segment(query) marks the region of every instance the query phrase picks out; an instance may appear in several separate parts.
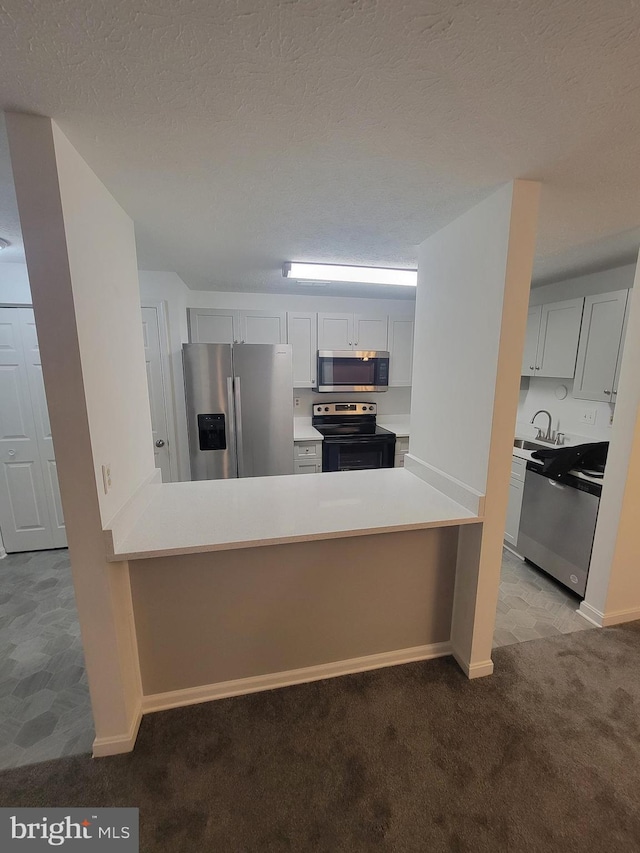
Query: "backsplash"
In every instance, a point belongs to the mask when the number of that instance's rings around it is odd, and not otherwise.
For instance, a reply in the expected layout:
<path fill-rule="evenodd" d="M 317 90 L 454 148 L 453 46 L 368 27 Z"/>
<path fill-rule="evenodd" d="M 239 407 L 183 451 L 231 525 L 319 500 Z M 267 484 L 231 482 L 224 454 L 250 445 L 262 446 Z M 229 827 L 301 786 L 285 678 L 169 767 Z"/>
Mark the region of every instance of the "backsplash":
<path fill-rule="evenodd" d="M 578 435 L 590 440 L 609 440 L 611 432 L 610 417 L 615 407 L 607 403 L 576 399 L 572 396 L 573 380 L 533 377 L 528 380 L 522 379 L 517 419 L 519 424 L 528 424 L 537 410 L 542 409 L 549 411 L 552 417 L 552 429 L 571 435 Z M 546 418 L 540 416 L 535 422 L 546 430 Z M 582 417 L 586 414 L 594 419 L 594 424 L 587 423 Z M 566 398 L 559 399 L 564 393 L 566 388 Z"/>
<path fill-rule="evenodd" d="M 370 401 L 378 405 L 378 415 L 401 414 L 409 414 L 411 405 L 411 387 L 391 387 L 386 392 L 370 393 L 319 393 L 310 389 L 295 389 L 293 397 L 300 399 L 300 405 L 294 408 L 294 416 L 308 418 L 312 416 L 312 405 L 316 403 L 340 401 L 338 402 L 359 402 Z"/>

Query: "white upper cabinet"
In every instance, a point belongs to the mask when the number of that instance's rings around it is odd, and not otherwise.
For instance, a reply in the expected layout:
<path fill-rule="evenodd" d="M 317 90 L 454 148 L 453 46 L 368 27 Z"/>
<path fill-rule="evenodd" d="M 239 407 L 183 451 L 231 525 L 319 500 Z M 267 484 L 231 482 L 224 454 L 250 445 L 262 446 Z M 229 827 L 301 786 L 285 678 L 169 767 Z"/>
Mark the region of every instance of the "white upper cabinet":
<path fill-rule="evenodd" d="M 189 341 L 193 343 L 208 343 L 231 344 L 240 340 L 241 336 L 239 312 L 235 310 L 231 310 L 196 308 L 188 308 Z"/>
<path fill-rule="evenodd" d="M 354 317 L 354 344 L 353 348 L 357 350 L 369 350 L 386 351 L 388 348 L 388 316 L 374 317 L 356 314 Z"/>
<path fill-rule="evenodd" d="M 317 352 L 317 313 L 287 312 L 287 342 L 292 345 L 293 367 L 293 380 L 294 388 L 316 388 Z"/>
<path fill-rule="evenodd" d="M 522 375 L 533 375 L 541 377 L 570 378 L 574 377 L 584 302 L 584 298 L 579 298 L 530 307 L 528 317 L 522 371 Z"/>
<path fill-rule="evenodd" d="M 188 308 L 189 338 L 191 343 L 256 343 L 277 344 L 286 342 L 286 313 L 246 310 L 224 309 Z"/>
<path fill-rule="evenodd" d="M 286 312 L 249 311 L 239 311 L 240 319 L 241 342 L 251 344 L 280 344 L 286 342 Z"/>
<path fill-rule="evenodd" d="M 411 386 L 412 376 L 412 369 L 414 322 L 411 318 L 390 315 L 388 328 L 390 360 L 389 369 L 390 373 L 389 380 L 389 386 Z"/>
<path fill-rule="evenodd" d="M 543 377 L 574 378 L 577 352 L 584 303 L 584 299 L 580 297 L 555 303 L 545 304 L 542 308 L 536 365 L 536 375 Z"/>
<path fill-rule="evenodd" d="M 353 349 L 354 333 L 354 314 L 321 313 L 317 314 L 318 350 L 346 350 Z"/>
<path fill-rule="evenodd" d="M 585 298 L 585 307 L 579 346 L 573 394 L 576 398 L 594 401 L 615 402 L 616 378 L 618 374 L 618 363 L 622 348 L 622 340 L 626 306 L 628 299 L 628 289 Z"/>
<path fill-rule="evenodd" d="M 628 320 L 631 302 L 631 293 L 628 291 L 621 338 L 612 392 L 612 402 L 615 403 L 618 390 L 624 347 L 626 336 Z"/>
<path fill-rule="evenodd" d="M 388 317 L 354 314 L 318 313 L 318 349 L 323 350 L 388 350 Z"/>

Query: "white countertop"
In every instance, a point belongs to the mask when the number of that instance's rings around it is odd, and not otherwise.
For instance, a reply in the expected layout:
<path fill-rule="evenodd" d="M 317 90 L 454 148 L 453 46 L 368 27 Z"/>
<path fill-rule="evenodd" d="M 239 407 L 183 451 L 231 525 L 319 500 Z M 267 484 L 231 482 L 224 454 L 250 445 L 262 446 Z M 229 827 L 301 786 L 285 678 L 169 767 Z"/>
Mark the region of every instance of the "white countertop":
<path fill-rule="evenodd" d="M 294 418 L 294 441 L 322 441 L 323 437 L 321 433 L 316 430 L 311 424 L 311 418 Z"/>
<path fill-rule="evenodd" d="M 402 468 L 359 471 L 176 483 L 150 487 L 152 497 L 110 560 L 133 559 L 224 550 L 257 546 L 475 523 L 481 519 L 416 476 Z"/>
<path fill-rule="evenodd" d="M 410 433 L 410 414 L 404 414 L 402 415 L 388 415 L 378 416 L 376 420 L 377 425 L 393 432 L 399 437 L 408 437 Z"/>

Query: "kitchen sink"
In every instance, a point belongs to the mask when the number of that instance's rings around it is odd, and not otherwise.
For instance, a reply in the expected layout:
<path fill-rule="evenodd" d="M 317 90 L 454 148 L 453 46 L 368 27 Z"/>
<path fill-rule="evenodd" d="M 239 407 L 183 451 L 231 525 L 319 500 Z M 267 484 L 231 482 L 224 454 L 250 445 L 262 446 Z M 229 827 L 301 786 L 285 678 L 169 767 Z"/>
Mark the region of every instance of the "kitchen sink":
<path fill-rule="evenodd" d="M 551 445 L 551 442 L 536 442 L 528 440 L 522 439 L 514 439 L 514 447 L 519 448 L 525 450 L 536 450 L 542 447 Z"/>

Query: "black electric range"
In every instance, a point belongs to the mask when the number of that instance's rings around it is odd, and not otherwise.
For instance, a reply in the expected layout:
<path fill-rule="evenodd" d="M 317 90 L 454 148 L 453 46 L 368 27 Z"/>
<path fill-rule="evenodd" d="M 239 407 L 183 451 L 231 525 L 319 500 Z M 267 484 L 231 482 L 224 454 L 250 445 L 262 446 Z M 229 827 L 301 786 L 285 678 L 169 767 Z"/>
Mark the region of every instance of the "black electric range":
<path fill-rule="evenodd" d="M 376 424 L 377 405 L 373 403 L 338 403 L 317 404 L 313 406 L 312 426 L 323 435 L 323 471 L 345 471 L 394 467 L 394 461 L 396 434 Z"/>

